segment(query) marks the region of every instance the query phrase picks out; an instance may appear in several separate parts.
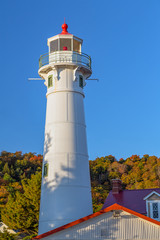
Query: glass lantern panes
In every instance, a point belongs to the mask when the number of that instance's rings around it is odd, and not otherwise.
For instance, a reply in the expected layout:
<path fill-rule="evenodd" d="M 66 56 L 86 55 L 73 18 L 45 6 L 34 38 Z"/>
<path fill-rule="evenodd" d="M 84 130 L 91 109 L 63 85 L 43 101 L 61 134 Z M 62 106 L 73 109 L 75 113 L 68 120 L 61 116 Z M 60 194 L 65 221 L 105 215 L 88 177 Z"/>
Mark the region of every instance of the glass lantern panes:
<path fill-rule="evenodd" d="M 158 203 L 152 203 L 153 214 L 153 218 L 159 218 L 158 211 Z"/>
<path fill-rule="evenodd" d="M 53 86 L 53 75 L 49 75 L 51 76 L 48 76 L 48 88 Z"/>
<path fill-rule="evenodd" d="M 60 51 L 63 51 L 64 47 L 65 47 L 67 51 L 71 51 L 71 39 L 62 38 L 61 40 L 60 38 Z"/>
<path fill-rule="evenodd" d="M 73 42 L 73 51 L 78 52 L 80 52 L 80 42 L 79 42 L 74 39 Z"/>
<path fill-rule="evenodd" d="M 58 51 L 58 38 L 57 40 L 51 41 L 50 44 L 50 53 L 57 51 Z"/>
<path fill-rule="evenodd" d="M 44 177 L 47 177 L 48 175 L 48 163 L 44 164 Z"/>

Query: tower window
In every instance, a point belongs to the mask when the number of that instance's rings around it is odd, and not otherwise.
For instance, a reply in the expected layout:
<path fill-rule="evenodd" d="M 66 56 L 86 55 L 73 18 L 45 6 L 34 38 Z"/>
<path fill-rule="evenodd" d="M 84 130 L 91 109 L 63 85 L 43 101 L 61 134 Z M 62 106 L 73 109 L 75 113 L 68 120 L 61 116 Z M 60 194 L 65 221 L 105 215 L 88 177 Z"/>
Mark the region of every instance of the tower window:
<path fill-rule="evenodd" d="M 80 75 L 79 78 L 79 87 L 83 88 L 83 76 Z"/>
<path fill-rule="evenodd" d="M 48 88 L 53 86 L 53 75 L 49 75 L 51 76 L 48 76 Z"/>
<path fill-rule="evenodd" d="M 48 163 L 45 163 L 44 166 L 44 177 L 47 177 L 48 175 Z"/>

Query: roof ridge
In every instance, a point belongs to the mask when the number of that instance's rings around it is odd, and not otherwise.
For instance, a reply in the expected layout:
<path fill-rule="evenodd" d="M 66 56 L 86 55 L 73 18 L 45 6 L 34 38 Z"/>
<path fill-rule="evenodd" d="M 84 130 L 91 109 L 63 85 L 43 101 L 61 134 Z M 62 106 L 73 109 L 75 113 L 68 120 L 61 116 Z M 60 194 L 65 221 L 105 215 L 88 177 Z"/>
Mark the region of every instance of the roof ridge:
<path fill-rule="evenodd" d="M 150 189 L 146 188 L 148 189 L 128 189 L 122 190 L 122 192 L 125 191 L 139 191 L 152 190 L 160 190 L 160 188 L 148 188 Z M 112 191 L 111 189 L 110 193 Z"/>

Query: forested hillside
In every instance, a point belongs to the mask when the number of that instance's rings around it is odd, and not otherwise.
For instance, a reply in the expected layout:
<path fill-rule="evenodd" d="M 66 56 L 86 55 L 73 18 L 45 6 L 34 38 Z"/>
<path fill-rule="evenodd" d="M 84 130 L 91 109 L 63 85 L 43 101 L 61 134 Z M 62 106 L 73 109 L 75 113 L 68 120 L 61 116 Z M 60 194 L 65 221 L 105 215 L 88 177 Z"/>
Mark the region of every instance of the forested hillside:
<path fill-rule="evenodd" d="M 43 156 L 30 153 L 22 154 L 22 152 L 18 152 L 12 153 L 3 151 L 0 156 L 0 204 L 1 218 L 3 222 L 13 229 L 17 229 L 30 234 L 37 234 L 40 197 L 41 173 L 42 162 Z M 90 167 L 93 203 L 94 211 L 100 210 L 108 193 L 111 189 L 111 179 L 117 178 L 122 179 L 123 189 L 139 189 L 160 187 L 160 159 L 155 156 L 144 155 L 141 159 L 138 155 L 134 155 L 126 159 L 120 159 L 118 162 L 112 155 L 104 157 L 98 158 L 90 162 Z M 8 237 L 3 239 L 9 239 Z"/>

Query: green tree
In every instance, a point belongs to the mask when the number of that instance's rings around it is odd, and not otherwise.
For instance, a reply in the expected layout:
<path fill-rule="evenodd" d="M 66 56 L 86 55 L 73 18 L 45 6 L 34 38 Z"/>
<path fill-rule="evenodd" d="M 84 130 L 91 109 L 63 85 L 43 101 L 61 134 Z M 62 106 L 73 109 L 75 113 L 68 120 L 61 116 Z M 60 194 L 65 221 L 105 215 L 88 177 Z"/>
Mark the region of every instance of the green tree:
<path fill-rule="evenodd" d="M 13 165 L 11 165 L 10 172 L 11 177 L 14 178 L 15 176 L 15 171 Z"/>
<path fill-rule="evenodd" d="M 1 231 L 0 234 L 0 239 L 3 240 L 16 240 L 15 235 L 14 234 L 10 234 L 7 230 L 4 230 L 3 234 Z"/>
<path fill-rule="evenodd" d="M 24 190 L 24 194 L 27 210 L 28 208 L 28 212 L 30 221 L 30 229 L 34 231 L 36 230 L 37 232 L 38 228 L 39 212 L 40 201 L 41 183 L 41 172 L 37 172 L 37 174 L 31 176 L 31 179 L 27 179 L 22 181 L 22 185 Z"/>
<path fill-rule="evenodd" d="M 10 183 L 15 181 L 14 180 L 8 173 L 5 173 L 3 179 L 8 182 Z"/>
<path fill-rule="evenodd" d="M 36 233 L 37 233 L 38 227 L 39 211 L 40 199 L 41 177 L 41 171 L 36 174 L 31 176 L 31 179 L 23 180 L 22 184 L 23 186 L 24 193 L 20 193 L 18 190 L 15 195 L 16 196 L 14 196 L 10 194 L 8 200 L 8 201 L 5 207 L 2 211 L 2 221 L 10 227 L 10 228 L 15 229 L 19 229 L 25 231 Z"/>
<path fill-rule="evenodd" d="M 3 173 L 6 174 L 4 173 L 10 174 L 10 170 L 8 164 L 8 162 L 6 162 L 3 168 Z"/>

